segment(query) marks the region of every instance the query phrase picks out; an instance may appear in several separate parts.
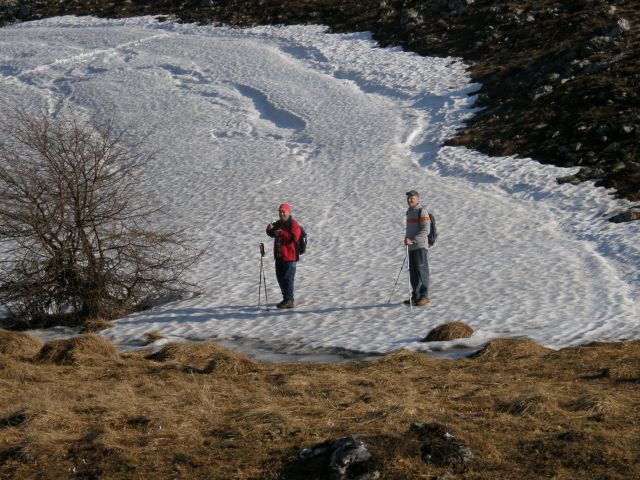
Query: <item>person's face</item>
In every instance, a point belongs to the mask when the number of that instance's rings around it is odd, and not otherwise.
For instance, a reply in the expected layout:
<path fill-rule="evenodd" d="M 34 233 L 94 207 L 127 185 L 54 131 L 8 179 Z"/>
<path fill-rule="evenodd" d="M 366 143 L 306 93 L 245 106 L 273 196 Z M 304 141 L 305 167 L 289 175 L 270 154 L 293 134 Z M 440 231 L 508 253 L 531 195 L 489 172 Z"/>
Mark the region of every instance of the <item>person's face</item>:
<path fill-rule="evenodd" d="M 419 197 L 414 195 L 410 196 L 407 196 L 407 203 L 410 208 L 414 208 L 418 205 L 419 201 Z"/>
<path fill-rule="evenodd" d="M 290 211 L 280 210 L 278 212 L 280 220 L 285 221 L 287 221 L 288 220 L 290 216 Z"/>

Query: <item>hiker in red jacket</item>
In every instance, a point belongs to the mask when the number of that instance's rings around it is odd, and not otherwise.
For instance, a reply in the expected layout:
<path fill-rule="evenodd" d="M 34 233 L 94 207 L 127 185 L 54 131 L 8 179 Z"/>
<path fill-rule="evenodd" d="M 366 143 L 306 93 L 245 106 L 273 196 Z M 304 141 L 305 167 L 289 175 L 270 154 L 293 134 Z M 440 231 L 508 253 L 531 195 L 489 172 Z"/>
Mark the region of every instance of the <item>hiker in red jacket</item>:
<path fill-rule="evenodd" d="M 283 203 L 278 207 L 279 220 L 268 225 L 266 229 L 266 234 L 274 239 L 274 252 L 276 276 L 284 299 L 276 305 L 278 309 L 292 308 L 295 306 L 294 299 L 294 283 L 297 263 L 299 256 L 297 249 L 297 245 L 301 234 L 301 230 L 298 222 L 291 217 L 291 208 L 289 204 Z"/>

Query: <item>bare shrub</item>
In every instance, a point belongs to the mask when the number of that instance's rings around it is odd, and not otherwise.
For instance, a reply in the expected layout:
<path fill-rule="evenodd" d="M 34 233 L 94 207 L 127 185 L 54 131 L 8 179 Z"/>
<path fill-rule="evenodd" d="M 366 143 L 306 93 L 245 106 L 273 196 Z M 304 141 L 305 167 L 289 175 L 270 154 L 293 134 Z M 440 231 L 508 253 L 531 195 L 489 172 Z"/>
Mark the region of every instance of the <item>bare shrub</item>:
<path fill-rule="evenodd" d="M 113 344 L 107 340 L 97 335 L 90 334 L 63 340 L 57 340 L 46 342 L 36 358 L 36 362 L 72 365 L 77 365 L 81 364 L 86 365 L 99 364 L 105 361 L 114 361 L 119 358 L 116 350 Z"/>
<path fill-rule="evenodd" d="M 42 321 L 58 316 L 72 316 L 80 318 L 113 318 L 140 308 L 151 299 L 183 292 L 190 286 L 184 281 L 184 275 L 202 253 L 191 248 L 183 231 L 159 229 L 157 216 L 163 211 L 141 187 L 142 170 L 155 155 L 143 151 L 141 143 L 111 121 L 100 125 L 67 111 L 54 119 L 43 113 L 37 115 L 18 111 L 9 119 L 0 123 L 0 238 L 9 254 L 0 271 L 0 301 L 8 306 L 14 316 L 28 322 Z"/>

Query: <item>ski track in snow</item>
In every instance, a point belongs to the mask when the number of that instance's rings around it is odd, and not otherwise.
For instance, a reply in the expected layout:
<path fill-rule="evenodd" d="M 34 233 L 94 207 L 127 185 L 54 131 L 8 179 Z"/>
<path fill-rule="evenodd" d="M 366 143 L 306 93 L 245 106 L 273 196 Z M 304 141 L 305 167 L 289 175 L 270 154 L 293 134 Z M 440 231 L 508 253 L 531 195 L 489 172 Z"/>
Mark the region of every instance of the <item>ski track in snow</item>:
<path fill-rule="evenodd" d="M 575 170 L 542 165 L 529 159 L 490 157 L 465 149 L 441 146 L 469 115 L 476 85 L 470 85 L 466 66 L 456 58 L 425 58 L 395 49 L 380 49 L 366 33 L 336 35 L 324 33 L 324 27 L 262 27 L 244 30 L 156 22 L 150 17 L 120 20 L 63 17 L 0 28 L 0 94 L 4 104 L 46 108 L 53 114 L 70 105 L 100 119 L 112 116 L 142 133 L 151 132 L 149 143 L 163 152 L 147 172 L 147 186 L 172 208 L 171 224 L 190 228 L 197 243 L 210 249 L 194 273 L 203 294 L 114 321 L 114 327 L 102 333 L 123 349 L 138 348 L 145 333 L 157 330 L 168 338 L 159 342 L 217 340 L 286 352 L 355 352 L 384 353 L 401 348 L 455 354 L 498 337 L 528 338 L 554 348 L 586 342 L 640 338 L 639 305 L 640 223 L 613 225 L 605 219 L 630 204 L 590 185 L 556 185 L 555 178 Z M 276 217 L 277 204 L 288 201 L 310 236 L 309 251 L 298 264 L 295 311 L 258 310 L 259 242 L 269 243 L 263 228 Z M 431 306 L 413 311 L 398 303 L 408 296 L 408 278 L 404 271 L 391 304 L 386 304 L 403 258 L 405 191 L 414 188 L 421 192 L 425 205 L 437 215 L 440 238 L 430 255 Z M 471 339 L 428 344 L 418 342 L 431 328 L 450 321 L 464 321 L 477 331 Z M 264 258 L 270 304 L 280 300 L 272 262 Z M 68 330 L 36 332 L 44 337 L 67 335 Z"/>

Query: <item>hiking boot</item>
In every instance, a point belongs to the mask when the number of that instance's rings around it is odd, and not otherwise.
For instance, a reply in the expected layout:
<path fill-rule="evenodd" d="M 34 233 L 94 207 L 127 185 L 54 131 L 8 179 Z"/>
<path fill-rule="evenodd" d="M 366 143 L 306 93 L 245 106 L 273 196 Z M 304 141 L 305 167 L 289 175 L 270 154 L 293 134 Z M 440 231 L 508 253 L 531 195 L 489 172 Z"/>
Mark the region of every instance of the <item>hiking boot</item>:
<path fill-rule="evenodd" d="M 429 302 L 429 300 L 428 299 L 423 297 L 424 298 L 421 298 L 416 302 L 415 303 L 416 306 L 423 306 L 428 304 Z"/>
<path fill-rule="evenodd" d="M 415 305 L 417 303 L 418 299 L 415 295 L 412 295 L 411 298 L 404 301 L 404 304 L 408 304 L 407 305 L 411 304 Z"/>
<path fill-rule="evenodd" d="M 294 308 L 295 304 L 293 299 L 289 300 L 284 300 L 278 304 L 277 303 L 277 308 L 280 309 L 285 309 Z"/>

